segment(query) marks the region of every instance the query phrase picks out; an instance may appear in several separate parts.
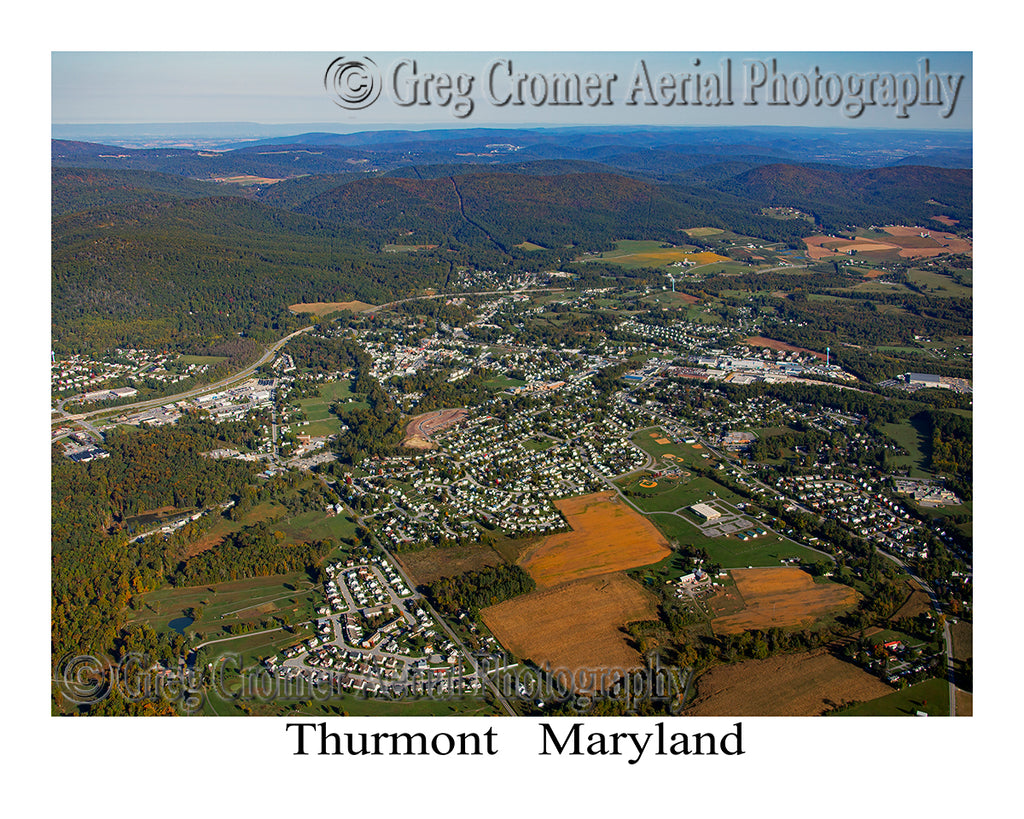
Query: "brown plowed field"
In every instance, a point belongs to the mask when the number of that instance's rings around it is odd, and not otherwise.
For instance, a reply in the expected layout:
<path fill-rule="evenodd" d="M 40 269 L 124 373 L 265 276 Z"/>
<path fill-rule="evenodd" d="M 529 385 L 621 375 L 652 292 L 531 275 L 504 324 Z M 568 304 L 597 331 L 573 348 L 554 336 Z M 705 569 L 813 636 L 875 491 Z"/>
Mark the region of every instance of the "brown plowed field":
<path fill-rule="evenodd" d="M 551 589 L 533 592 L 481 610 L 482 620 L 502 645 L 517 657 L 530 660 L 542 668 L 549 664 L 552 671 L 563 669 L 575 673 L 580 669 L 630 670 L 640 665 L 640 654 L 629 645 L 621 627 L 631 621 L 657 618 L 655 599 L 621 572 L 599 577 L 580 580 Z M 584 684 L 577 687 L 584 689 L 592 687 Z"/>
<path fill-rule="evenodd" d="M 560 532 L 546 537 L 539 545 L 524 556 L 520 563 L 536 581 L 538 588 L 550 588 L 566 582 L 659 562 L 670 554 L 668 541 L 655 526 L 625 503 L 612 491 L 555 501 L 556 507 L 562 512 L 572 529 L 568 532 Z"/>
<path fill-rule="evenodd" d="M 735 592 L 728 590 L 719 593 L 719 597 L 711 601 L 712 608 L 724 612 L 713 620 L 713 628 L 720 633 L 736 633 L 752 629 L 795 626 L 810 622 L 835 610 L 853 606 L 860 597 L 853 588 L 835 583 L 815 583 L 812 577 L 801 569 L 790 567 L 761 569 L 739 569 L 730 571 L 736 585 Z M 736 610 L 736 601 L 733 595 L 739 598 L 743 608 Z"/>
<path fill-rule="evenodd" d="M 780 656 L 716 667 L 701 675 L 696 682 L 696 699 L 683 713 L 690 716 L 818 716 L 836 706 L 856 701 L 864 702 L 892 693 L 893 689 L 868 672 L 833 656 L 823 649 L 807 653 Z"/>

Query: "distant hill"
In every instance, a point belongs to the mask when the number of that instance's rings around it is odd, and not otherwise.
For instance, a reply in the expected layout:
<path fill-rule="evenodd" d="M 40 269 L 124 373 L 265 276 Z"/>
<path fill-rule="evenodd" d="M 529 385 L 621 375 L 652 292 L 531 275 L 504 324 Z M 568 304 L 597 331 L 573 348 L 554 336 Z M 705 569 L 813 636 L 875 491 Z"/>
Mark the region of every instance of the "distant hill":
<path fill-rule="evenodd" d="M 972 174 L 971 170 L 910 166 L 855 170 L 831 167 L 778 164 L 757 167 L 713 184 L 714 189 L 770 205 L 788 205 L 812 213 L 827 227 L 841 227 L 848 224 L 885 223 L 928 220 L 931 216 L 945 213 L 959 220 L 964 227 L 971 223 L 972 197 Z M 942 202 L 941 206 L 928 204 L 935 201 Z"/>
<path fill-rule="evenodd" d="M 209 182 L 201 182 L 174 175 L 142 171 L 109 171 L 96 169 L 54 168 L 51 172 L 51 201 L 53 214 L 64 214 L 112 205 L 162 201 L 172 198 L 190 198 L 207 197 L 226 193 L 223 186 Z"/>
<path fill-rule="evenodd" d="M 491 235 L 496 242 L 506 248 L 528 240 L 550 247 L 569 245 L 600 245 L 617 238 L 661 237 L 680 240 L 682 228 L 705 222 L 709 215 L 677 201 L 659 186 L 611 173 L 579 173 L 550 176 L 489 172 L 430 179 L 406 179 L 383 177 L 355 181 L 314 197 L 297 208 L 299 212 L 330 222 L 399 235 L 409 231 L 420 240 L 438 241 L 455 234 L 468 223 Z"/>

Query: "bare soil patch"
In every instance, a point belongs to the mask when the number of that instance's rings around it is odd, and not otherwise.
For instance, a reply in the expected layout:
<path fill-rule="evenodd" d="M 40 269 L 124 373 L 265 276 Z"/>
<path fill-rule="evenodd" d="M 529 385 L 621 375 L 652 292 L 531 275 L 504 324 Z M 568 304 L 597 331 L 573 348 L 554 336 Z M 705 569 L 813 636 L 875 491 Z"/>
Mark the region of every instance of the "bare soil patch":
<path fill-rule="evenodd" d="M 343 310 L 354 312 L 365 312 L 377 308 L 373 305 L 359 301 L 348 301 L 346 302 L 331 302 L 301 303 L 290 305 L 288 309 L 296 313 L 312 313 L 318 316 L 322 316 Z"/>
<path fill-rule="evenodd" d="M 403 446 L 416 449 L 432 449 L 436 447 L 431 436 L 460 422 L 468 415 L 468 410 L 464 408 L 457 408 L 432 411 L 413 417 L 406 426 L 405 437 L 402 442 Z"/>
<path fill-rule="evenodd" d="M 812 652 L 780 656 L 716 667 L 702 674 L 696 681 L 696 699 L 683 713 L 692 716 L 808 716 L 819 715 L 837 706 L 854 702 L 864 702 L 892 693 L 893 689 L 871 674 L 834 656 L 823 648 Z"/>
<path fill-rule="evenodd" d="M 772 339 L 761 336 L 755 336 L 744 339 L 744 343 L 753 346 L 766 347 L 771 349 L 806 353 L 825 360 L 825 354 Z"/>

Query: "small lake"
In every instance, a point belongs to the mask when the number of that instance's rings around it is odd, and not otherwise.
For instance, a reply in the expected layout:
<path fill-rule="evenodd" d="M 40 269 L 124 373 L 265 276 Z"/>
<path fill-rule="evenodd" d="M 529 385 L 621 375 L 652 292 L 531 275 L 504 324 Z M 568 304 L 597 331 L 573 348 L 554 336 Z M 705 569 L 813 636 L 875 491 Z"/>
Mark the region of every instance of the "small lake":
<path fill-rule="evenodd" d="M 184 636 L 185 629 L 194 623 L 194 619 L 189 617 L 183 616 L 170 621 L 168 625 L 171 629 Z"/>

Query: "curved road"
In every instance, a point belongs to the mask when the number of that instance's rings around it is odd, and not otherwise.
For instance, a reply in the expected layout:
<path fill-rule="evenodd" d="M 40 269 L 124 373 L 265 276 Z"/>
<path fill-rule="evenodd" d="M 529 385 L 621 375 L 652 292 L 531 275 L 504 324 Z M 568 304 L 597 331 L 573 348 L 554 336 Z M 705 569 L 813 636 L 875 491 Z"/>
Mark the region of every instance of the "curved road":
<path fill-rule="evenodd" d="M 214 383 L 201 386 L 180 394 L 113 407 L 103 408 L 84 413 L 74 414 L 65 413 L 63 407 L 70 398 L 62 399 L 58 404 L 57 409 L 62 415 L 51 420 L 51 425 L 72 421 L 81 421 L 87 418 L 108 414 L 119 414 L 125 412 L 151 408 L 177 402 L 209 392 L 215 392 L 252 375 L 261 366 L 271 359 L 293 337 L 313 329 L 314 324 L 300 329 L 284 337 L 267 348 L 259 359 L 241 370 Z"/>

